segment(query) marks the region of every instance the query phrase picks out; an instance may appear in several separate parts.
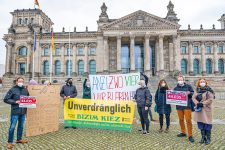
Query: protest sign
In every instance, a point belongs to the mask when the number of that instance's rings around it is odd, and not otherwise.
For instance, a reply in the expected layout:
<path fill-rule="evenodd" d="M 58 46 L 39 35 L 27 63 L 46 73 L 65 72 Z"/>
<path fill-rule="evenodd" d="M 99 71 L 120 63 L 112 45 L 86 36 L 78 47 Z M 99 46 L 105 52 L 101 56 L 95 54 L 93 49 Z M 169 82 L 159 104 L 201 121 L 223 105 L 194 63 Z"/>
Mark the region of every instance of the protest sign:
<path fill-rule="evenodd" d="M 30 95 L 36 97 L 37 101 L 35 109 L 29 109 L 27 110 L 26 131 L 26 136 L 34 136 L 43 134 L 51 132 L 58 131 L 59 127 L 59 122 L 60 102 L 60 95 L 59 97 L 60 89 L 60 85 L 52 85 L 48 86 L 44 85 L 31 85 L 33 86 L 28 86 L 28 90 Z"/>
<path fill-rule="evenodd" d="M 32 96 L 20 96 L 20 102 L 19 107 L 24 108 L 36 108 L 36 98 Z"/>
<path fill-rule="evenodd" d="M 188 97 L 186 92 L 185 91 L 181 91 L 167 90 L 166 93 L 166 103 L 169 104 L 183 106 L 187 106 Z"/>
<path fill-rule="evenodd" d="M 131 73 L 129 74 L 125 74 L 105 75 L 89 75 L 90 82 L 91 84 L 91 91 L 92 91 L 91 95 L 92 99 L 105 100 L 129 100 L 133 99 L 136 89 L 140 86 L 138 85 L 140 78 L 140 73 Z"/>
<path fill-rule="evenodd" d="M 66 100 L 64 104 L 64 126 L 67 127 L 74 127 L 91 128 L 104 129 L 115 130 L 126 131 L 131 132 L 135 108 L 135 105 L 133 101 L 114 101 L 94 100 L 74 99 L 70 99 Z"/>

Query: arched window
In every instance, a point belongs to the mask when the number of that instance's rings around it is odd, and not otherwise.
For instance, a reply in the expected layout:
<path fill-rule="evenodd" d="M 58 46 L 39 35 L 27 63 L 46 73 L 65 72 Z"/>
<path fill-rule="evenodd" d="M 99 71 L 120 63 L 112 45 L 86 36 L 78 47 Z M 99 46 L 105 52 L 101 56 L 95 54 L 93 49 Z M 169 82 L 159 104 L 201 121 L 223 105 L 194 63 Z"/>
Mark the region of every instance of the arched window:
<path fill-rule="evenodd" d="M 83 60 L 79 60 L 78 63 L 78 75 L 83 75 L 84 71 L 84 61 Z"/>
<path fill-rule="evenodd" d="M 66 75 L 72 75 L 72 61 L 71 60 L 67 60 L 66 65 Z"/>
<path fill-rule="evenodd" d="M 49 73 L 49 61 L 45 60 L 47 61 L 44 61 L 43 66 L 43 73 L 44 75 L 48 75 Z"/>
<path fill-rule="evenodd" d="M 129 73 L 130 69 L 130 57 L 129 46 L 127 45 L 123 45 L 121 48 L 121 65 L 122 73 Z"/>
<path fill-rule="evenodd" d="M 22 56 L 26 56 L 27 54 L 27 48 L 26 47 L 23 47 L 19 48 L 19 55 Z"/>
<path fill-rule="evenodd" d="M 23 19 L 19 18 L 18 23 L 20 26 L 22 24 L 22 20 Z"/>
<path fill-rule="evenodd" d="M 218 64 L 218 70 L 220 74 L 224 74 L 224 60 L 223 59 L 219 59 Z"/>
<path fill-rule="evenodd" d="M 33 24 L 34 22 L 34 18 L 31 18 L 30 23 Z"/>
<path fill-rule="evenodd" d="M 212 74 L 212 61 L 209 59 L 207 59 L 206 62 L 206 73 L 208 74 Z"/>
<path fill-rule="evenodd" d="M 182 59 L 181 62 L 181 70 L 182 74 L 187 74 L 187 61 L 184 59 Z"/>
<path fill-rule="evenodd" d="M 198 59 L 194 59 L 193 64 L 193 68 L 194 74 L 199 74 L 200 73 L 199 66 L 199 60 Z"/>
<path fill-rule="evenodd" d="M 58 60 L 56 60 L 55 63 L 55 75 L 60 75 L 61 71 L 61 62 Z"/>
<path fill-rule="evenodd" d="M 28 18 L 25 18 L 24 23 L 24 24 L 28 24 Z"/>
<path fill-rule="evenodd" d="M 96 61 L 95 60 L 91 60 L 89 63 L 89 73 L 92 74 L 96 74 Z"/>

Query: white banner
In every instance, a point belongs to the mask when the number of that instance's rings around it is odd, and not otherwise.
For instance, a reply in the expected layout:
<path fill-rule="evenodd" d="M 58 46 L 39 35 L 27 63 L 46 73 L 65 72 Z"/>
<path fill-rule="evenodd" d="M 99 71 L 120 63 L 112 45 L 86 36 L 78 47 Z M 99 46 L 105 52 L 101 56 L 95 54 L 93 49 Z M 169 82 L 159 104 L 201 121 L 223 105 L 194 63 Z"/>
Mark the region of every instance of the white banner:
<path fill-rule="evenodd" d="M 91 93 L 92 99 L 105 100 L 130 100 L 134 97 L 136 90 L 139 86 L 138 84 L 140 79 L 140 73 L 132 73 L 128 74 L 124 74 L 106 75 L 89 75 L 90 82 L 91 86 Z"/>

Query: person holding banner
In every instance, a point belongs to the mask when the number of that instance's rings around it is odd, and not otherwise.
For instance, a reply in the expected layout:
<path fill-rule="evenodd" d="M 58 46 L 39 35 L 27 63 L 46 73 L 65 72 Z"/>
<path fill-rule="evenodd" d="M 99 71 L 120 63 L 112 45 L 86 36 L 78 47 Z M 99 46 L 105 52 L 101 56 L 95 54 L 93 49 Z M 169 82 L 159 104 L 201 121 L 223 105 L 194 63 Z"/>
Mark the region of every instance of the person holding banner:
<path fill-rule="evenodd" d="M 199 143 L 201 144 L 205 143 L 206 145 L 210 144 L 211 140 L 212 121 L 212 104 L 214 97 L 213 93 L 214 93 L 212 89 L 208 86 L 208 82 L 204 79 L 199 79 L 197 83 L 197 94 L 196 92 L 193 96 L 193 101 L 198 108 L 202 108 L 200 110 L 196 111 L 195 110 L 195 115 L 194 119 L 197 123 L 199 130 L 200 128 L 201 134 L 201 139 Z"/>
<path fill-rule="evenodd" d="M 160 127 L 159 132 L 162 133 L 163 131 L 163 123 L 164 113 L 166 118 L 166 123 L 167 127 L 166 128 L 165 133 L 168 133 L 169 132 L 170 120 L 171 106 L 170 104 L 166 104 L 166 90 L 169 90 L 169 88 L 166 81 L 163 79 L 162 81 L 161 79 L 158 85 L 158 88 L 155 95 L 155 101 L 157 109 L 157 113 L 159 114 Z"/>
<path fill-rule="evenodd" d="M 194 140 L 192 136 L 192 110 L 193 104 L 192 97 L 194 93 L 193 89 L 190 84 L 185 83 L 185 77 L 180 75 L 177 79 L 178 79 L 178 83 L 176 87 L 175 86 L 174 91 L 185 91 L 188 97 L 187 106 L 182 106 L 176 105 L 177 113 L 178 113 L 179 121 L 181 129 L 181 133 L 176 136 L 181 137 L 186 137 L 186 131 L 184 121 L 184 117 L 186 120 L 188 132 L 188 138 L 191 143 L 194 143 Z"/>
<path fill-rule="evenodd" d="M 149 130 L 150 122 L 148 118 L 149 107 L 150 109 L 152 102 L 152 95 L 151 95 L 149 90 L 147 86 L 146 88 L 145 81 L 146 80 L 141 79 L 139 83 L 140 84 L 140 88 L 137 89 L 134 98 L 136 100 L 137 104 L 137 109 L 141 120 L 142 130 L 143 134 L 149 134 Z"/>
<path fill-rule="evenodd" d="M 91 99 L 91 91 L 90 82 L 86 77 L 83 84 L 83 99 Z"/>
<path fill-rule="evenodd" d="M 17 139 L 16 143 L 20 143 L 23 144 L 28 142 L 28 140 L 26 140 L 22 139 L 24 126 L 26 116 L 27 108 L 21 108 L 19 107 L 20 101 L 20 97 L 23 96 L 29 96 L 29 92 L 28 91 L 24 86 L 24 80 L 22 77 L 18 77 L 16 80 L 16 85 L 11 88 L 7 93 L 4 99 L 4 102 L 11 105 L 11 112 L 10 127 L 8 133 L 8 142 L 7 147 L 8 149 L 12 149 L 14 145 L 13 146 L 14 132 L 18 121 L 17 132 Z"/>

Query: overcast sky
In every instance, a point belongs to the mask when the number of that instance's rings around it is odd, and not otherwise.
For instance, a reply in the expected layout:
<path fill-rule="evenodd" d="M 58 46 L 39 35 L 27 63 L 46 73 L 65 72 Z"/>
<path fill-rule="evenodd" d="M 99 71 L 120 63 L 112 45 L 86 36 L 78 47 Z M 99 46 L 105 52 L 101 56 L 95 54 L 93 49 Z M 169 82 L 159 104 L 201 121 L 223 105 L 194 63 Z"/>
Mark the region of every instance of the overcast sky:
<path fill-rule="evenodd" d="M 88 25 L 89 31 L 97 31 L 97 21 L 101 11 L 100 8 L 104 1 L 109 9 L 107 11 L 109 18 L 119 18 L 129 14 L 138 10 L 142 10 L 163 18 L 166 16 L 167 10 L 167 6 L 170 0 L 39 0 L 40 5 L 42 10 L 51 18 L 54 23 L 54 31 L 61 31 L 63 26 L 67 32 L 70 26 L 72 32 L 74 26 L 76 26 L 78 31 L 85 31 L 85 27 Z M 190 24 L 192 29 L 199 29 L 201 24 L 203 24 L 203 28 L 211 29 L 213 24 L 215 24 L 217 29 L 221 29 L 220 24 L 217 20 L 225 13 L 225 0 L 171 0 L 174 5 L 174 9 L 177 14 L 177 16 L 180 20 L 181 29 L 187 29 L 188 24 Z M 12 18 L 10 13 L 16 9 L 23 9 L 33 8 L 34 0 L 1 0 L 0 7 L 0 64 L 5 64 L 5 42 L 2 40 L 3 34 L 7 33 L 7 31 L 11 23 Z"/>

